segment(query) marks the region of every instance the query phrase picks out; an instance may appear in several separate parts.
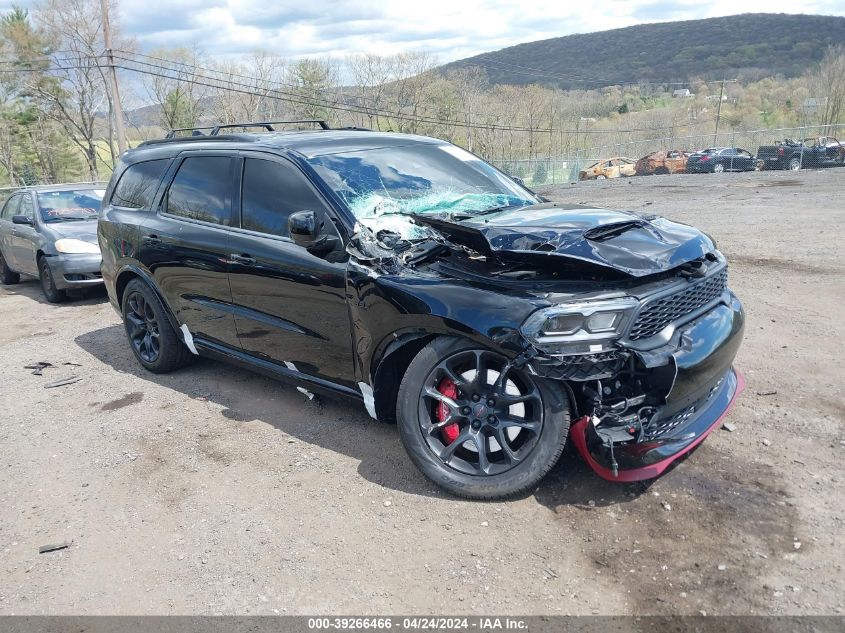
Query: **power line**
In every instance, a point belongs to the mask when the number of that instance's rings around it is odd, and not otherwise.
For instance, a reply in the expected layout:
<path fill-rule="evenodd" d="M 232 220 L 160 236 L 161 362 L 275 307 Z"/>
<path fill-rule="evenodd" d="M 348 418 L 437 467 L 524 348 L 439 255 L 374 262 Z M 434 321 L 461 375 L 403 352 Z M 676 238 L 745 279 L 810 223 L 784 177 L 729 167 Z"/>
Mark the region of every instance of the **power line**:
<path fill-rule="evenodd" d="M 485 129 L 493 128 L 497 130 L 533 132 L 541 133 L 548 132 L 581 133 L 594 134 L 628 132 L 657 131 L 667 129 L 663 127 L 651 127 L 633 128 L 625 130 L 587 129 L 535 128 L 520 126 L 501 126 L 496 124 L 470 123 L 449 119 L 412 116 L 396 112 L 372 109 L 368 110 L 362 110 L 346 103 L 319 98 L 315 98 L 300 94 L 276 90 L 270 90 L 265 94 L 259 95 L 249 92 L 255 96 L 265 96 L 272 97 L 272 93 L 277 93 L 284 100 L 292 100 L 297 103 L 362 114 L 374 114 L 390 118 L 436 124 L 446 124 L 464 128 Z M 211 87 L 239 92 L 243 90 L 233 90 L 232 86 L 245 89 L 253 86 L 237 82 L 196 74 L 199 78 L 214 81 L 225 82 L 224 86 L 212 85 Z M 195 83 L 208 86 L 208 84 L 184 77 L 173 77 L 159 73 L 121 66 L 126 70 L 151 74 L 189 83 Z M 118 56 L 121 60 L 165 71 L 173 71 L 166 67 L 146 62 L 140 62 L 124 57 Z M 212 71 L 221 74 L 228 74 L 221 71 Z"/>
<path fill-rule="evenodd" d="M 178 71 L 164 66 L 131 59 L 125 56 L 115 55 L 115 58 L 126 63 L 134 64 L 140 68 L 115 63 L 115 67 L 127 71 L 227 91 L 333 110 L 369 116 L 374 115 L 386 118 L 437 125 L 444 125 L 468 129 L 538 133 L 591 134 L 619 134 L 650 131 L 663 131 L 666 127 L 641 127 L 618 130 L 581 128 L 569 129 L 549 127 L 537 128 L 518 126 L 499 125 L 492 123 L 472 123 L 455 120 L 415 116 L 394 112 L 356 107 L 344 103 L 273 89 L 257 94 L 254 86 L 219 78 L 196 74 L 196 79 L 172 75 Z M 62 70 L 109 68 L 109 64 L 100 64 L 97 56 L 77 56 L 66 59 L 94 61 L 99 63 L 83 65 L 53 65 L 48 68 L 22 68 L 6 70 L 0 70 L 0 73 L 33 72 L 44 72 Z M 14 60 L 19 64 L 31 64 L 41 61 L 37 60 Z M 706 122 L 699 120 L 691 125 L 696 125 Z M 212 71 L 224 75 L 228 74 L 222 71 Z M 262 80 L 253 77 L 257 82 Z"/>

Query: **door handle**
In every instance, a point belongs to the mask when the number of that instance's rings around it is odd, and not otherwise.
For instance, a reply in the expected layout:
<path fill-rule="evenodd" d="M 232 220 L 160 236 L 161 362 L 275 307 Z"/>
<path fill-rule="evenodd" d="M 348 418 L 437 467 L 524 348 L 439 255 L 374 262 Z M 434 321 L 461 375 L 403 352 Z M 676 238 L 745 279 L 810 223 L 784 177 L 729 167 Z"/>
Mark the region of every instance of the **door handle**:
<path fill-rule="evenodd" d="M 247 254 L 230 254 L 229 259 L 233 262 L 240 263 L 238 264 L 252 265 L 256 264 L 256 259 L 251 256 Z"/>
<path fill-rule="evenodd" d="M 142 241 L 146 244 L 153 245 L 161 244 L 162 240 L 156 235 L 152 234 L 153 235 L 144 236 Z"/>

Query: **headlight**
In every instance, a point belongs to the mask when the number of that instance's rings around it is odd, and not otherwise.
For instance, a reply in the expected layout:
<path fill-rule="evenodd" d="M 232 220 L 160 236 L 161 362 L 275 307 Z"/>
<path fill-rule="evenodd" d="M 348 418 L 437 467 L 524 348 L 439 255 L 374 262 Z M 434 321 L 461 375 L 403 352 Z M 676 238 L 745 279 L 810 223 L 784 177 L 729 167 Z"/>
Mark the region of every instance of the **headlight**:
<path fill-rule="evenodd" d="M 522 334 L 534 344 L 550 352 L 558 354 L 572 354 L 595 353 L 604 351 L 612 340 L 622 335 L 637 305 L 637 301 L 633 299 L 618 299 L 614 300 L 567 304 L 562 304 L 539 310 L 528 317 L 521 327 Z"/>
<path fill-rule="evenodd" d="M 55 241 L 55 248 L 59 253 L 72 254 L 87 254 L 100 253 L 100 249 L 98 245 L 93 243 L 71 238 L 63 238 Z"/>

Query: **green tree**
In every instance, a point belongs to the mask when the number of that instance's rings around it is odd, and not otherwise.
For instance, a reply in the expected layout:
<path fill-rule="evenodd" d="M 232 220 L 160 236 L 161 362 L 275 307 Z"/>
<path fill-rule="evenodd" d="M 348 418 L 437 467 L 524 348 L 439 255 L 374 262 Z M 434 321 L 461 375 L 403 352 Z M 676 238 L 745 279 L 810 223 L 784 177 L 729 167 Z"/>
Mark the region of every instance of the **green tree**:
<path fill-rule="evenodd" d="M 542 184 L 546 182 L 548 177 L 547 169 L 545 161 L 538 162 L 534 172 L 532 180 L 532 184 Z"/>
<path fill-rule="evenodd" d="M 327 107 L 326 100 L 332 100 L 332 94 L 337 84 L 337 74 L 335 65 L 329 60 L 325 60 L 313 58 L 303 58 L 292 65 L 289 70 L 289 81 L 295 88 L 298 98 L 293 107 L 296 116 L 304 119 L 327 120 L 331 119 L 331 110 Z"/>

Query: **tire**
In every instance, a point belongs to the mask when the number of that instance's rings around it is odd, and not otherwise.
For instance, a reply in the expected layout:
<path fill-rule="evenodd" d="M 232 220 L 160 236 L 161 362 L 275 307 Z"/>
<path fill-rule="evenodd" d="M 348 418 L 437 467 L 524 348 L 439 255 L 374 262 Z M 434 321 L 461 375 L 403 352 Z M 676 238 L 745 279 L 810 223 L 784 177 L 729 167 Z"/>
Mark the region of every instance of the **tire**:
<path fill-rule="evenodd" d="M 141 279 L 133 279 L 127 286 L 123 295 L 121 310 L 126 333 L 133 353 L 144 368 L 154 373 L 168 373 L 189 364 L 194 357 L 180 338 L 167 316 L 166 310 L 155 291 Z"/>
<path fill-rule="evenodd" d="M 47 258 L 42 256 L 38 261 L 39 278 L 43 293 L 48 302 L 53 303 L 63 303 L 67 298 L 67 294 L 65 290 L 56 289 L 54 277 Z"/>
<path fill-rule="evenodd" d="M 801 159 L 797 157 L 792 157 L 788 162 L 785 167 L 787 170 L 796 171 L 801 169 L 802 167 L 801 163 Z"/>
<path fill-rule="evenodd" d="M 721 173 L 725 172 L 725 168 L 723 164 L 722 163 L 718 163 L 713 166 L 713 173 Z"/>
<path fill-rule="evenodd" d="M 4 285 L 13 285 L 19 283 L 20 279 L 20 275 L 9 268 L 1 252 L 0 253 L 0 282 Z"/>
<path fill-rule="evenodd" d="M 504 357 L 475 343 L 455 337 L 440 337 L 427 344 L 410 363 L 400 385 L 397 404 L 397 418 L 401 440 L 410 458 L 428 479 L 455 496 L 478 500 L 495 500 L 519 495 L 533 489 L 558 460 L 565 446 L 570 424 L 570 404 L 565 390 L 552 382 L 536 378 L 521 369 L 510 368 L 501 376 L 507 362 Z M 450 395 L 455 407 L 442 401 Z M 478 372 L 479 364 L 487 370 Z"/>
<path fill-rule="evenodd" d="M 665 167 L 658 167 L 654 172 L 655 175 L 669 175 L 670 173 L 669 169 Z"/>

